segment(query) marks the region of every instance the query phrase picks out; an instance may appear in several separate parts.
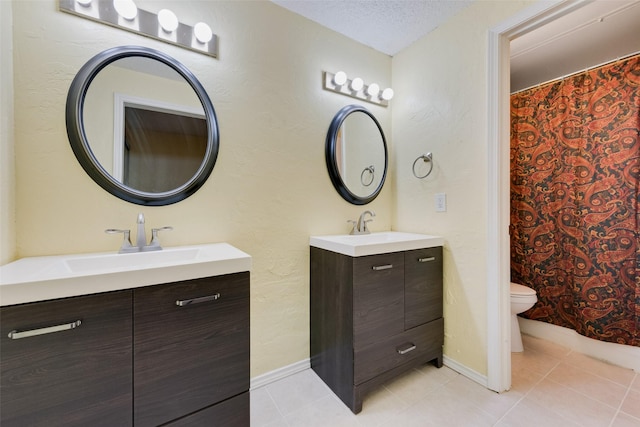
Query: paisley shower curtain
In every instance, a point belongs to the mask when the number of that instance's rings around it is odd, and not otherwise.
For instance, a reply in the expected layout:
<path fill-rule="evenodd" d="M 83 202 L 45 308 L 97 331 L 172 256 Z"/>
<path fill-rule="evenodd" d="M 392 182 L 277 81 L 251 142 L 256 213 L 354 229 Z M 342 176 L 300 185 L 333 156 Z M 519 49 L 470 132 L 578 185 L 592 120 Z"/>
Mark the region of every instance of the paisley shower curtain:
<path fill-rule="evenodd" d="M 640 347 L 640 254 L 639 234 L 640 212 L 640 54 L 623 60 L 511 95 L 511 280 L 536 289 L 539 301 L 524 317 L 571 328 L 588 338 Z"/>

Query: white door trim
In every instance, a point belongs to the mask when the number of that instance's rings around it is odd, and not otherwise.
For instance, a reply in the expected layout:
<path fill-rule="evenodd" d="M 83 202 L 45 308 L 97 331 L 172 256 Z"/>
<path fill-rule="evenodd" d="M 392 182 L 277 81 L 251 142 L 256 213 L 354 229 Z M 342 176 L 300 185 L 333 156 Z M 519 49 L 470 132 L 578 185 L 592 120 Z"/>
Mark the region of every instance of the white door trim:
<path fill-rule="evenodd" d="M 488 193 L 487 286 L 487 384 L 489 389 L 500 392 L 508 390 L 511 386 L 510 317 L 509 283 L 510 279 L 509 216 L 509 168 L 509 109 L 510 41 L 594 1 L 592 0 L 554 0 L 537 3 L 489 30 L 488 51 Z"/>

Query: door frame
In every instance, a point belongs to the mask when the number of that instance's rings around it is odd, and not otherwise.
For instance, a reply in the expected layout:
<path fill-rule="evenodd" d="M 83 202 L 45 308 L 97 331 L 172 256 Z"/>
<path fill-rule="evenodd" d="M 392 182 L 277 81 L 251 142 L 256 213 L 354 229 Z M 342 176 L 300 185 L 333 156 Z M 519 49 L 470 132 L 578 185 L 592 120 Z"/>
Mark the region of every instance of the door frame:
<path fill-rule="evenodd" d="M 574 11 L 595 0 L 551 0 L 537 3 L 516 14 L 489 30 L 488 39 L 488 179 L 487 205 L 488 207 L 487 282 L 487 385 L 489 389 L 499 392 L 509 390 L 511 386 L 511 368 L 510 293 L 507 285 L 510 281 L 510 246 L 508 229 L 510 221 L 510 181 L 509 177 L 510 169 L 509 157 L 510 135 L 509 121 L 510 109 L 510 41 Z"/>

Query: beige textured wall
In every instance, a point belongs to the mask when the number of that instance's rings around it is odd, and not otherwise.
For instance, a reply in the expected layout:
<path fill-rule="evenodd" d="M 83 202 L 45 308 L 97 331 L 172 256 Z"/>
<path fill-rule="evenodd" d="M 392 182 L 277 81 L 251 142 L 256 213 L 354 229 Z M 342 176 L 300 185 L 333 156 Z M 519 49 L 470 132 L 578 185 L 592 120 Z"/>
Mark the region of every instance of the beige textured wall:
<path fill-rule="evenodd" d="M 445 284 L 445 355 L 486 376 L 487 332 L 486 268 L 487 226 L 487 51 L 488 30 L 531 3 L 516 1 L 478 1 L 393 58 L 393 87 L 396 93 L 392 112 L 395 161 L 392 167 L 396 175 L 396 202 L 394 208 L 394 228 L 445 236 L 444 280 Z M 431 175 L 423 180 L 416 179 L 411 172 L 413 160 L 427 152 L 432 152 L 435 166 Z M 435 213 L 435 193 L 446 193 L 447 212 Z"/>
<path fill-rule="evenodd" d="M 139 7 L 150 10 L 170 6 L 184 23 L 208 22 L 220 38 L 220 58 L 215 59 L 57 11 L 57 1 L 23 1 L 13 2 L 15 64 L 16 228 L 18 257 L 117 250 L 121 240 L 102 231 L 107 227 L 134 228 L 137 212 L 144 212 L 148 227 L 173 225 L 174 231 L 162 235 L 164 246 L 226 241 L 253 256 L 251 276 L 251 373 L 252 377 L 309 357 L 308 316 L 309 282 L 308 239 L 310 235 L 348 232 L 347 219 L 355 219 L 365 209 L 344 202 L 333 189 L 326 171 L 323 148 L 326 132 L 334 114 L 352 99 L 321 90 L 322 71 L 345 71 L 386 87 L 391 84 L 391 59 L 266 1 L 159 2 L 137 2 Z M 202 189 L 184 201 L 167 207 L 142 207 L 119 200 L 102 190 L 83 171 L 71 151 L 66 135 L 64 109 L 67 92 L 75 72 L 92 56 L 112 46 L 133 44 L 147 46 L 167 52 L 190 68 L 208 91 L 219 119 L 221 140 L 219 157 L 213 173 Z M 368 207 L 378 214 L 371 226 L 374 231 L 390 229 L 393 185 L 389 182 L 379 197 Z M 391 112 L 386 108 L 367 104 L 387 134 L 391 136 Z M 11 187 L 3 181 L 3 213 L 5 189 Z"/>
<path fill-rule="evenodd" d="M 0 265 L 16 260 L 15 221 L 15 186 L 13 119 L 13 85 L 12 6 L 11 2 L 0 1 L 0 132 Z"/>

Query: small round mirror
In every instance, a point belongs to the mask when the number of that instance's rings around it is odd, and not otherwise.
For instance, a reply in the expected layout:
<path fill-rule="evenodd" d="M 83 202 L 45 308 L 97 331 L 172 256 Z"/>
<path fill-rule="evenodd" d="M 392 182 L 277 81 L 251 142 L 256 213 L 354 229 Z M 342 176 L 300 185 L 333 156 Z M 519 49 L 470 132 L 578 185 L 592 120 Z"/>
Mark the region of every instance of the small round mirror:
<path fill-rule="evenodd" d="M 364 205 L 375 199 L 382 189 L 386 176 L 388 164 L 386 141 L 383 131 L 375 116 L 362 106 L 350 105 L 341 109 L 332 120 L 327 136 L 325 152 L 328 171 L 332 182 L 339 194 L 348 202 L 358 205 Z"/>
<path fill-rule="evenodd" d="M 110 49 L 95 56 L 82 67 L 72 82 L 67 99 L 66 112 L 67 130 L 71 146 L 80 164 L 96 183 L 112 194 L 124 200 L 141 205 L 165 205 L 177 202 L 191 195 L 201 187 L 213 169 L 219 149 L 218 125 L 213 105 L 201 84 L 186 67 L 171 57 L 153 49 L 130 46 Z"/>

